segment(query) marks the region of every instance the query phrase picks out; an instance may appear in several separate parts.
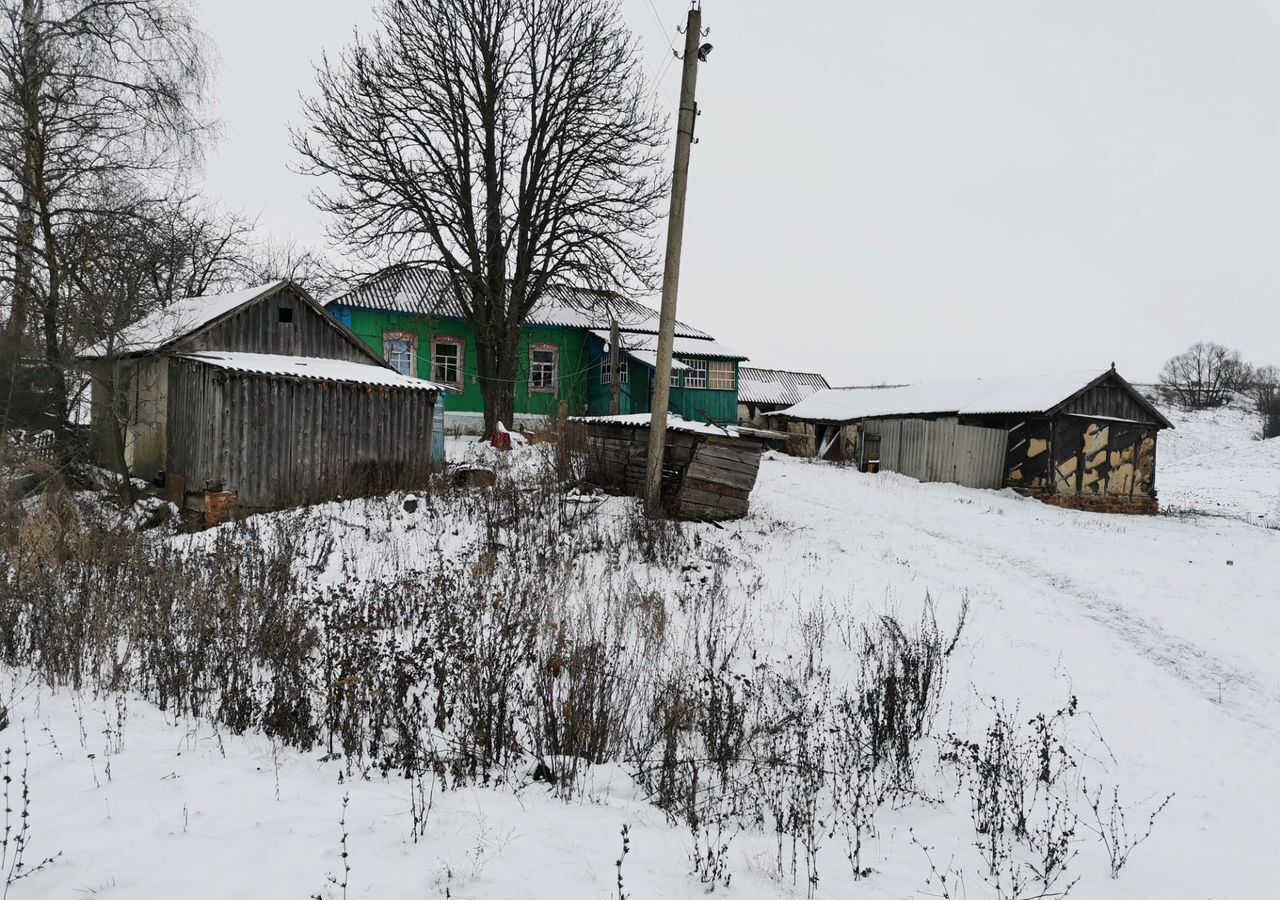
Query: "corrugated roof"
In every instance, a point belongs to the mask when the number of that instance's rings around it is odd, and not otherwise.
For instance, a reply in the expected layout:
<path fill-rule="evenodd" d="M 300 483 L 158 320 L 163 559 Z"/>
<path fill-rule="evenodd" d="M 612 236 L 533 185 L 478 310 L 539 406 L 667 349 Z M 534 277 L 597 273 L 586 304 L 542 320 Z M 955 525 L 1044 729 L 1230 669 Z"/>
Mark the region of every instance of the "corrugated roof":
<path fill-rule="evenodd" d="M 741 366 L 738 370 L 738 398 L 741 403 L 755 403 L 793 405 L 820 390 L 829 388 L 829 384 L 821 374 Z"/>
<path fill-rule="evenodd" d="M 748 357 L 708 338 L 698 338 L 684 337 L 677 335 L 673 343 L 673 353 L 678 355 L 740 360 Z M 658 339 L 656 334 L 621 331 L 620 338 L 623 350 L 631 355 L 641 358 L 638 354 L 656 354 Z M 610 339 L 610 330 L 593 329 L 592 334 L 602 339 L 607 345 Z"/>
<path fill-rule="evenodd" d="M 231 351 L 202 351 L 182 354 L 182 357 L 227 370 L 254 374 L 284 376 L 335 382 L 420 390 L 444 390 L 441 386 L 425 380 L 404 376 L 390 368 L 344 360 Z"/>
<path fill-rule="evenodd" d="M 733 426 L 722 426 L 690 421 L 670 412 L 667 417 L 667 430 L 736 438 L 740 435 L 738 429 Z M 594 416 L 570 417 L 571 421 L 593 424 L 640 427 L 651 427 L 651 413 L 639 413 L 614 416 Z"/>
<path fill-rule="evenodd" d="M 526 319 L 527 324 L 535 325 L 609 329 L 615 317 L 623 330 L 658 332 L 659 314 L 642 303 L 612 293 L 562 285 L 551 286 Z M 430 316 L 464 318 L 445 272 L 426 269 L 394 270 L 371 279 L 327 304 Z M 710 338 L 708 333 L 678 322 L 676 334 L 687 337 Z"/>
<path fill-rule="evenodd" d="M 894 387 L 829 389 L 817 392 L 780 413 L 788 417 L 812 421 L 843 422 L 886 416 L 957 414 L 968 415 L 1004 414 L 1032 414 L 1046 412 L 1085 388 L 1100 376 L 1097 371 L 1017 378 L 992 378 L 958 382 L 924 383 Z"/>
<path fill-rule="evenodd" d="M 155 351 L 201 328 L 207 324 L 245 304 L 274 291 L 285 284 L 285 279 L 231 293 L 185 298 L 150 313 L 138 321 L 120 331 L 113 343 L 109 346 L 107 341 L 100 341 L 81 351 L 78 355 L 83 358 L 99 358 L 109 353 L 123 355 Z"/>

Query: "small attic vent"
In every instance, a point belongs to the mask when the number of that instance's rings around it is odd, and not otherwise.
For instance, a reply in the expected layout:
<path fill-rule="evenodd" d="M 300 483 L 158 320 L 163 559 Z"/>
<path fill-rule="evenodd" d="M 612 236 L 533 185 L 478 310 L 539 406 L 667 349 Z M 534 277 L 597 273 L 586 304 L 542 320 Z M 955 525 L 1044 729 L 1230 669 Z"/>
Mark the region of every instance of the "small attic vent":
<path fill-rule="evenodd" d="M 278 311 L 278 321 L 281 323 L 293 323 L 293 308 L 281 306 Z"/>

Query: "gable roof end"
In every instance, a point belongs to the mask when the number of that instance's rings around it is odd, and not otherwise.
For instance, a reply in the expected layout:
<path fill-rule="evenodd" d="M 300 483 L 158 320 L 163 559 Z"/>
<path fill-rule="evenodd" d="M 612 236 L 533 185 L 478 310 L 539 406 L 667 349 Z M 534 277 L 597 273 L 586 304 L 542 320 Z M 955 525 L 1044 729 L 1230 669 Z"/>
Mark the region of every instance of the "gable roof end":
<path fill-rule="evenodd" d="M 127 357 L 158 353 L 206 330 L 250 307 L 288 289 L 349 343 L 361 351 L 371 362 L 384 367 L 388 365 L 349 329 L 339 322 L 304 289 L 289 279 L 280 280 L 230 293 L 184 298 L 155 310 L 120 331 L 113 341 L 100 341 L 80 351 L 76 357 L 83 359 L 97 359 L 110 356 Z"/>

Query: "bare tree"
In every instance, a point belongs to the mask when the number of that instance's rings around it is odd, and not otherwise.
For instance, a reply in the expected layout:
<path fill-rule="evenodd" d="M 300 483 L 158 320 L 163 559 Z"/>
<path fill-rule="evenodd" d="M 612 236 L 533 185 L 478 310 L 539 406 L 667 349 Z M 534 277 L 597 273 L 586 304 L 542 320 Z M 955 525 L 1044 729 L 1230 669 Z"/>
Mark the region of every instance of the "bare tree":
<path fill-rule="evenodd" d="M 1269 365 L 1255 368 L 1251 382 L 1251 388 L 1257 409 L 1263 420 L 1261 435 L 1263 439 L 1280 437 L 1280 366 Z"/>
<path fill-rule="evenodd" d="M 66 422 L 71 404 L 66 375 L 75 311 L 71 304 L 74 271 L 81 263 L 67 245 L 68 235 L 85 216 L 121 214 L 118 204 L 99 205 L 121 178 L 148 184 L 163 194 L 172 190 L 172 176 L 197 155 L 206 126 L 200 117 L 206 73 L 203 43 L 185 0 L 0 0 L 0 239 L 10 252 L 0 255 L 0 276 L 8 283 L 10 300 L 5 335 L 11 348 L 34 347 L 46 369 L 50 405 L 57 420 Z"/>
<path fill-rule="evenodd" d="M 1188 408 L 1196 409 L 1220 406 L 1228 402 L 1231 394 L 1244 386 L 1249 379 L 1249 368 L 1235 351 L 1212 342 L 1198 342 L 1186 351 L 1171 358 L 1165 363 L 1160 376 L 1160 385 L 1167 394 Z"/>
<path fill-rule="evenodd" d="M 242 264 L 242 280 L 246 283 L 264 283 L 278 279 L 287 278 L 300 286 L 317 299 L 329 298 L 351 278 L 323 254 L 292 240 L 283 241 L 267 239 L 253 242 L 247 246 Z"/>
<path fill-rule="evenodd" d="M 654 255 L 652 232 L 667 182 L 658 172 L 664 120 L 649 99 L 633 41 L 614 0 L 383 0 L 376 36 L 356 39 L 336 62 L 325 57 L 317 70 L 318 96 L 304 104 L 309 127 L 293 135 L 307 172 L 331 178 L 338 188 L 317 193 L 316 204 L 338 220 L 330 233 L 363 257 L 436 267 L 447 273 L 455 300 L 477 335 L 477 369 L 488 429 L 511 418 L 520 369 L 517 351 L 521 323 L 548 288 L 558 283 L 617 291 L 652 282 Z"/>

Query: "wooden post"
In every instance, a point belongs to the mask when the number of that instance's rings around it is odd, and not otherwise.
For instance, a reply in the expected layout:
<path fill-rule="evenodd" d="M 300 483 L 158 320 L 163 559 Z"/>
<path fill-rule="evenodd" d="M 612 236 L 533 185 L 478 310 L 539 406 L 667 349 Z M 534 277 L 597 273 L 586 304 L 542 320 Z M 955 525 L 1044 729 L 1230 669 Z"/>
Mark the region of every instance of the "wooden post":
<path fill-rule="evenodd" d="M 678 289 L 689 163 L 697 110 L 695 96 L 701 34 L 701 13 L 696 4 L 689 10 L 686 28 L 681 89 L 662 291 L 662 298 L 645 481 L 645 512 L 651 517 L 662 516 L 661 490 Z"/>
<path fill-rule="evenodd" d="M 611 394 L 610 409 L 610 415 L 616 416 L 620 414 L 621 406 L 621 374 L 622 356 L 620 346 L 620 330 L 616 318 L 612 323 L 610 337 L 611 378 L 610 383 Z"/>
<path fill-rule="evenodd" d="M 557 476 L 562 483 L 569 479 L 570 465 L 569 438 L 567 424 L 567 401 L 561 400 L 558 405 L 557 420 L 557 436 L 556 440 L 557 460 Z"/>

